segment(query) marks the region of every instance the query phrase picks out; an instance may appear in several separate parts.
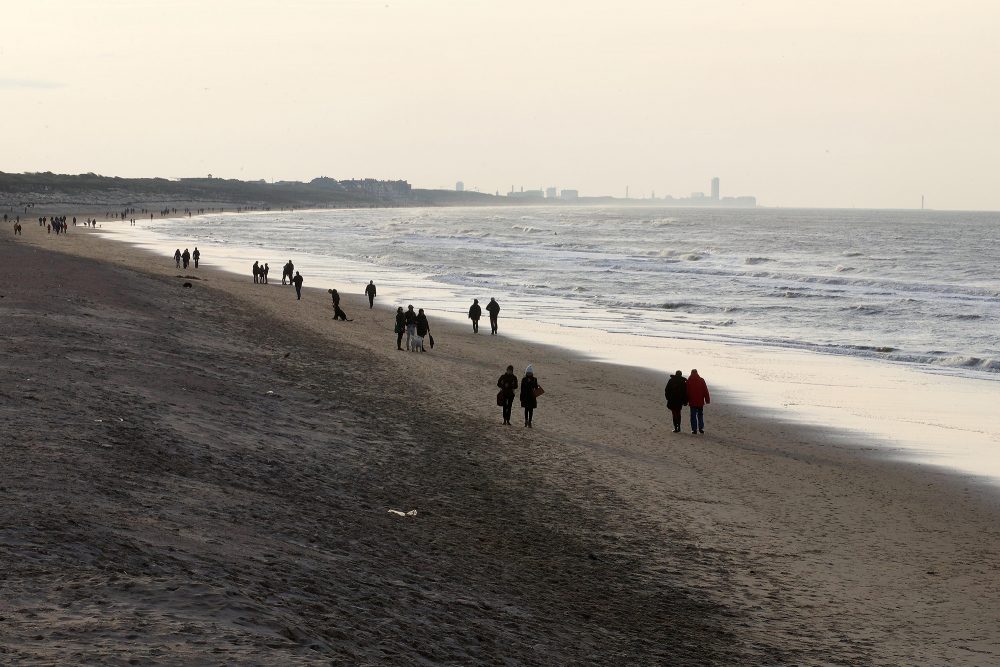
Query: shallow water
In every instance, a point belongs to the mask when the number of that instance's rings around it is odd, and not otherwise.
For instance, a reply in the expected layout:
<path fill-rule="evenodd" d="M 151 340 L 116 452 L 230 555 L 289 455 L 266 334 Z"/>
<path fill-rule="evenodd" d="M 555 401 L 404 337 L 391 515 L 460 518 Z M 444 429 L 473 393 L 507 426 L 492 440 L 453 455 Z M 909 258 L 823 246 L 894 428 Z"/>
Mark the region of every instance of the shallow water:
<path fill-rule="evenodd" d="M 720 210 L 629 208 L 540 207 L 536 208 L 389 209 L 225 214 L 106 227 L 124 230 L 133 241 L 170 256 L 176 247 L 199 247 L 207 264 L 247 273 L 254 259 L 271 263 L 271 278 L 280 283 L 281 265 L 291 257 L 309 285 L 359 293 L 370 278 L 376 281 L 382 303 L 414 303 L 432 316 L 462 320 L 472 298 L 500 300 L 503 333 L 545 340 L 606 360 L 664 370 L 699 368 L 709 380 L 742 402 L 776 410 L 783 417 L 875 435 L 910 458 L 1000 480 L 1000 419 L 991 414 L 1000 394 L 1000 339 L 993 324 L 1000 315 L 996 214 L 931 212 Z"/>

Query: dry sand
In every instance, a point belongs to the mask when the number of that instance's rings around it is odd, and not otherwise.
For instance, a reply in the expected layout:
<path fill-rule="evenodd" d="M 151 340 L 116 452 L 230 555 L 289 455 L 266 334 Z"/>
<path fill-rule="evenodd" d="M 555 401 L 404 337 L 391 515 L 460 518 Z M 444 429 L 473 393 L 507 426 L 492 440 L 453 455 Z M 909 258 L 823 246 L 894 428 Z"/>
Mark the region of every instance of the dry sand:
<path fill-rule="evenodd" d="M 327 293 L 307 288 L 297 302 L 292 288 L 208 270 L 177 271 L 172 262 L 77 229 L 59 238 L 26 224 L 23 239 L 0 238 L 0 307 L 4 348 L 0 409 L 3 462 L 0 531 L 0 662 L 12 664 L 495 664 L 499 665 L 1000 664 L 1000 504 L 996 493 L 946 473 L 884 460 L 870 443 L 845 444 L 820 431 L 754 416 L 714 388 L 704 437 L 673 433 L 661 394 L 666 375 L 581 361 L 570 353 L 438 323 L 429 312 L 437 347 L 427 354 L 396 352 L 390 306 L 369 310 L 363 296 L 345 293 L 344 306 L 354 322 L 333 322 Z M 545 390 L 531 430 L 501 426 L 494 382 L 509 362 L 520 372 L 532 362 Z M 393 516 L 388 509 L 418 510 L 416 517 Z"/>

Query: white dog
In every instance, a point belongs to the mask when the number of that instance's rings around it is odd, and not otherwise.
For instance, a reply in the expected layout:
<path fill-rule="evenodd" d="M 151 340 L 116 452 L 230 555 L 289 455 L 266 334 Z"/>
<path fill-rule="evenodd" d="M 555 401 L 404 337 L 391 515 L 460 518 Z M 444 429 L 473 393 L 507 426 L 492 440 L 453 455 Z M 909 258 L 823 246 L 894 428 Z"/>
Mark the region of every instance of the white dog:
<path fill-rule="evenodd" d="M 420 336 L 414 335 L 411 340 L 411 351 L 424 351 L 424 344 L 423 346 L 424 337 Z"/>

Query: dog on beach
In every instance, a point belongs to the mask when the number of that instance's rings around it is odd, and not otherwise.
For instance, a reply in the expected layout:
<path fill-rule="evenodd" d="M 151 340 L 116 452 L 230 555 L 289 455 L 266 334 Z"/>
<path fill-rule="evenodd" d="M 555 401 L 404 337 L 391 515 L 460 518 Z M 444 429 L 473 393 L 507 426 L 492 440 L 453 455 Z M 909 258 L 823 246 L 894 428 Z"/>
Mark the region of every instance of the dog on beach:
<path fill-rule="evenodd" d="M 424 340 L 422 336 L 413 336 L 410 341 L 410 351 L 424 351 L 423 340 Z"/>

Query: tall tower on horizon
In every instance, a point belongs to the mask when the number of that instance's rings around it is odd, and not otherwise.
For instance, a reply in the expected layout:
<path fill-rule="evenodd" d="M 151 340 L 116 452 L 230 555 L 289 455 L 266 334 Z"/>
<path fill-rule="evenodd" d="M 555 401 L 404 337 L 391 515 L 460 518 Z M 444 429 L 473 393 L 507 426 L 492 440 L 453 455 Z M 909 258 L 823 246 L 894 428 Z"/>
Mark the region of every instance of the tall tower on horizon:
<path fill-rule="evenodd" d="M 711 183 L 711 199 L 714 201 L 719 201 L 720 197 L 720 181 L 719 177 L 713 177 Z"/>

